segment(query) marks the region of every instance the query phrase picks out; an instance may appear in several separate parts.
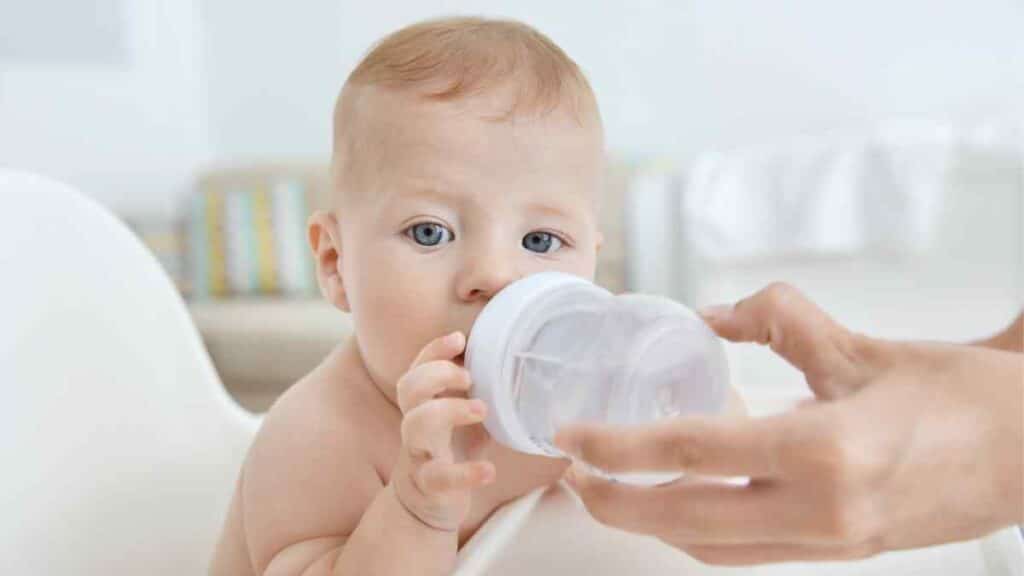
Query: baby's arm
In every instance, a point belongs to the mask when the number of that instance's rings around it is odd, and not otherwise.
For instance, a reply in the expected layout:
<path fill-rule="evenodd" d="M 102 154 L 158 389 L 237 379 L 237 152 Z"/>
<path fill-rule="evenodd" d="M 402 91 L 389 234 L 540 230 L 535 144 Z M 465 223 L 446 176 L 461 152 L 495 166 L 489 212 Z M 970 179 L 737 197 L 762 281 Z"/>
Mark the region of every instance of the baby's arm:
<path fill-rule="evenodd" d="M 351 574 L 448 574 L 454 566 L 458 542 L 458 528 L 469 509 L 470 490 L 493 479 L 493 464 L 477 462 L 453 462 L 450 447 L 451 428 L 482 421 L 482 414 L 471 411 L 476 402 L 458 398 L 437 398 L 439 394 L 469 387 L 464 370 L 443 359 L 457 355 L 465 345 L 462 336 L 454 346 L 439 340 L 429 345 L 399 386 L 399 402 L 404 414 L 402 455 L 391 474 L 391 483 L 384 487 L 355 431 L 345 429 L 346 423 L 328 416 L 318 399 L 282 407 L 269 414 L 247 462 L 242 485 L 245 530 L 257 574 L 272 576 L 311 576 Z"/>
<path fill-rule="evenodd" d="M 397 383 L 397 401 L 403 416 L 401 429 L 402 445 L 399 458 L 390 476 L 390 483 L 378 495 L 347 543 L 337 564 L 337 573 L 410 574 L 440 575 L 449 573 L 455 565 L 459 529 L 470 510 L 471 491 L 494 480 L 493 464 L 481 461 L 461 461 L 450 446 L 454 428 L 481 423 L 485 415 L 482 402 L 451 395 L 466 392 L 470 385 L 468 372 L 450 361 L 465 349 L 465 337 L 456 333 L 432 342 L 423 349 L 410 369 Z M 380 534 L 389 534 L 390 538 L 382 539 Z"/>
<path fill-rule="evenodd" d="M 330 574 L 329 569 L 366 508 L 382 488 L 381 480 L 369 460 L 360 436 L 335 408 L 330 407 L 313 386 L 304 386 L 300 383 L 279 400 L 265 418 L 244 465 L 239 486 L 242 523 L 253 569 L 256 574 L 297 576 L 303 574 Z"/>
<path fill-rule="evenodd" d="M 355 434 L 345 428 L 345 423 L 323 421 L 324 409 L 301 410 L 301 406 L 288 406 L 282 412 L 269 414 L 248 458 L 242 479 L 243 522 L 254 568 L 257 574 L 268 576 L 320 576 L 348 574 L 441 574 L 451 569 L 457 545 L 454 534 L 429 528 L 402 508 L 390 488 L 384 486 Z"/>

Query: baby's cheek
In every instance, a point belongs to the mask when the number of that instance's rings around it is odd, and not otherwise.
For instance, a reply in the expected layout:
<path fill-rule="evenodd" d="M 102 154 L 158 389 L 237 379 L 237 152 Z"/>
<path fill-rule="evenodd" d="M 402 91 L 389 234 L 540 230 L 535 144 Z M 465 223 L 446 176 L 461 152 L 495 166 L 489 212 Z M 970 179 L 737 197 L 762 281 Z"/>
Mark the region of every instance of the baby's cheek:
<path fill-rule="evenodd" d="M 594 280 L 596 271 L 596 258 L 590 254 L 581 251 L 577 251 L 570 256 L 560 260 L 552 261 L 548 261 L 533 259 L 525 270 L 526 275 L 550 271 L 555 271 L 576 276 L 592 281 Z"/>
<path fill-rule="evenodd" d="M 430 283 L 419 284 L 408 280 L 395 279 L 393 283 L 382 283 L 362 298 L 363 307 L 359 329 L 366 353 L 371 361 L 377 365 L 377 371 L 390 379 L 397 379 L 409 366 L 423 347 L 431 340 L 441 335 L 447 330 L 445 305 L 447 301 L 442 294 L 436 293 L 437 286 Z"/>

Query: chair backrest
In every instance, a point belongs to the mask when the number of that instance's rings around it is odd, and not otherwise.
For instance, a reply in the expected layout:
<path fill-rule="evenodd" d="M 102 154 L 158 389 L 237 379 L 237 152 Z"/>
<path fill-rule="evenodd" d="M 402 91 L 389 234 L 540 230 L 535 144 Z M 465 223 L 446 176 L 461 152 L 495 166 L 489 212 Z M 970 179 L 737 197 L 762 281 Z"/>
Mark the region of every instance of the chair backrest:
<path fill-rule="evenodd" d="M 93 201 L 62 184 L 37 176 L 0 169 L 0 410 L 0 564 L 6 574 L 204 574 L 244 455 L 259 419 L 238 406 L 224 390 L 178 292 L 152 255 L 120 221 Z"/>

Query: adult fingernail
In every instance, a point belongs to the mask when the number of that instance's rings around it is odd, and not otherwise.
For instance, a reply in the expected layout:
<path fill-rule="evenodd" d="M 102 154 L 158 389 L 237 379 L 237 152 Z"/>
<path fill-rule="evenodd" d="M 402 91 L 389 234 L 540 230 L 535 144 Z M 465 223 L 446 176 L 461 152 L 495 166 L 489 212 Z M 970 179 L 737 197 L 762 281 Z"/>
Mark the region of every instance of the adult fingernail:
<path fill-rule="evenodd" d="M 474 400 L 471 407 L 471 411 L 474 415 L 482 417 L 486 414 L 487 407 L 485 403 L 481 400 Z"/>
<path fill-rule="evenodd" d="M 450 345 L 454 345 L 458 344 L 461 340 L 462 335 L 461 332 L 456 331 L 451 333 L 445 337 L 445 342 Z"/>

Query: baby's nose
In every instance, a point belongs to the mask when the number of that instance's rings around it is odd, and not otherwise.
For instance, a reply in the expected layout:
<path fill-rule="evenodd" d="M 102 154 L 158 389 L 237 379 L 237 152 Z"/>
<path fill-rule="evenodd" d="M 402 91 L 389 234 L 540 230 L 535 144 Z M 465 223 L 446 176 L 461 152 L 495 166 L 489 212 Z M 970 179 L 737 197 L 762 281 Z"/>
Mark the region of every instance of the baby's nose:
<path fill-rule="evenodd" d="M 457 281 L 456 291 L 459 298 L 464 301 L 487 301 L 507 285 L 520 277 L 512 263 L 499 257 L 492 256 L 478 258 L 471 265 L 464 268 Z"/>

